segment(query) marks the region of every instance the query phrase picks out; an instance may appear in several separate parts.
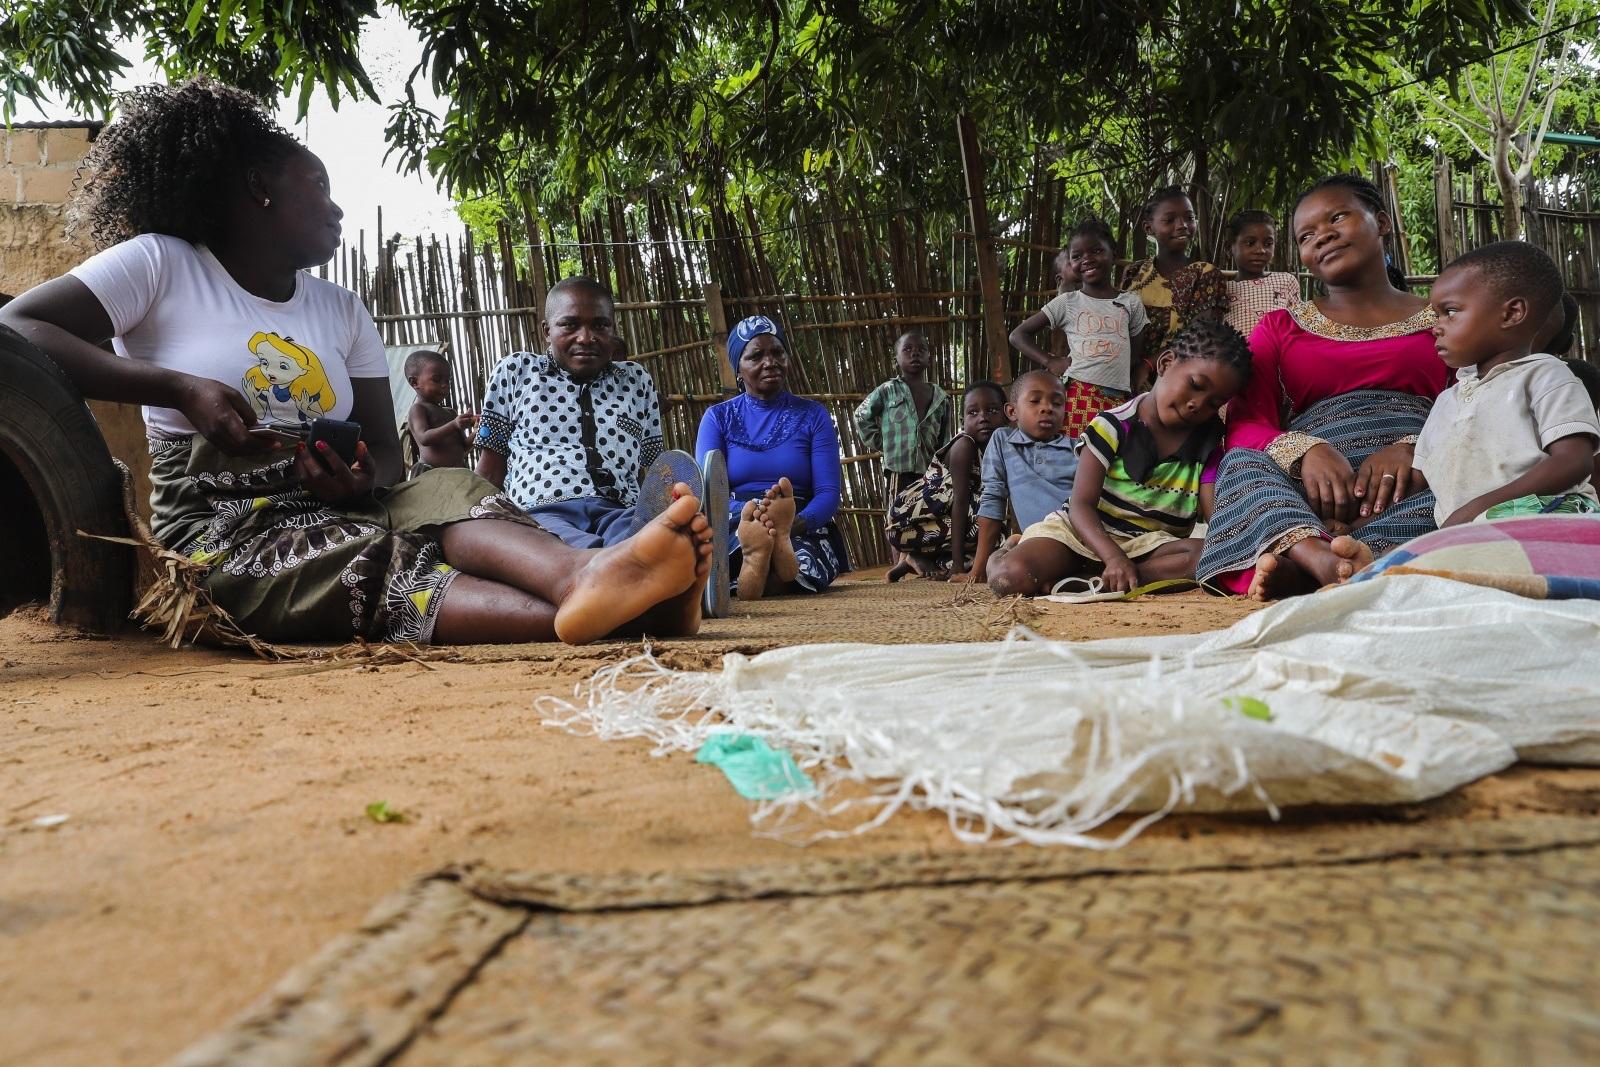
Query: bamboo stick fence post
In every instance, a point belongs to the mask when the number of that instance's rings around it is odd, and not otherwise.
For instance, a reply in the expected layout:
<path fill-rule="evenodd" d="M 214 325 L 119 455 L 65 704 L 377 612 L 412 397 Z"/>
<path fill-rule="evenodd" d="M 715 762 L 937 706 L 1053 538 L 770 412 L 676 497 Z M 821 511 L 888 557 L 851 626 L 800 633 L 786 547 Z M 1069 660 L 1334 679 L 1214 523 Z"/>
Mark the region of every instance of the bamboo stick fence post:
<path fill-rule="evenodd" d="M 964 114 L 958 118 L 958 132 L 968 200 L 969 216 L 975 238 L 988 373 L 992 380 L 1003 383 L 1011 381 L 1010 350 L 1006 329 L 999 274 L 984 187 L 984 171 L 975 124 L 971 116 Z M 970 381 L 978 377 L 976 365 L 969 354 L 968 374 Z"/>

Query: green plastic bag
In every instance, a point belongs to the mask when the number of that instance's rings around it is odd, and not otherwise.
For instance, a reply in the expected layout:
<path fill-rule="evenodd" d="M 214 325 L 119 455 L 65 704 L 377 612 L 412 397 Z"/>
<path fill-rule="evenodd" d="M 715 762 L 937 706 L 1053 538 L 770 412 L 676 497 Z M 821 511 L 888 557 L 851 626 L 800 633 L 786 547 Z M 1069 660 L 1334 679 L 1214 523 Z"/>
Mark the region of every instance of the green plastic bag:
<path fill-rule="evenodd" d="M 773 750 L 763 739 L 748 734 L 714 734 L 704 743 L 695 756 L 696 762 L 715 766 L 720 769 L 741 797 L 754 800 L 773 800 L 794 793 L 810 794 L 814 786 L 787 751 Z"/>

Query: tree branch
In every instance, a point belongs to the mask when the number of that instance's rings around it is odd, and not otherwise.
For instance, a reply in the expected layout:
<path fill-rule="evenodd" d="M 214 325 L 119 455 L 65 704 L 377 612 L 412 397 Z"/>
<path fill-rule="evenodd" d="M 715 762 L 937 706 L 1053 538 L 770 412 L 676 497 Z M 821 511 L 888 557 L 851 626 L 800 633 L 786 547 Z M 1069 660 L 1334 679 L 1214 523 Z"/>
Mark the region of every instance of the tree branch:
<path fill-rule="evenodd" d="M 1487 115 L 1490 110 L 1480 98 L 1470 69 L 1464 73 L 1464 79 L 1468 92 L 1468 96 L 1474 108 Z"/>
<path fill-rule="evenodd" d="M 1454 107 L 1443 97 L 1425 86 L 1421 86 L 1422 90 L 1433 104 L 1455 122 L 1474 128 L 1486 136 L 1493 136 L 1493 128 L 1489 125 L 1472 118 Z"/>
<path fill-rule="evenodd" d="M 1461 136 L 1471 150 L 1487 162 L 1493 163 L 1492 141 L 1487 149 L 1479 145 L 1467 131 L 1461 125 L 1448 115 L 1436 117 L 1420 116 L 1425 123 L 1442 123 L 1450 126 Z"/>
<path fill-rule="evenodd" d="M 1509 120 L 1512 130 L 1520 127 L 1530 101 L 1538 70 L 1543 58 L 1547 38 L 1555 13 L 1556 0 L 1548 0 L 1545 13 L 1540 25 L 1539 32 L 1534 44 L 1534 50 L 1530 58 L 1524 83 L 1516 106 Z M 1506 56 L 1506 70 L 1508 79 L 1515 52 Z"/>
<path fill-rule="evenodd" d="M 1518 181 L 1525 181 L 1531 174 L 1549 126 L 1560 89 L 1571 74 L 1565 73 L 1573 67 L 1568 58 L 1570 37 L 1562 40 L 1561 50 L 1544 103 L 1543 112 L 1536 132 L 1530 140 L 1525 154 L 1517 170 Z"/>
<path fill-rule="evenodd" d="M 1492 58 L 1485 64 L 1489 73 L 1494 105 L 1495 122 L 1502 122 L 1506 115 L 1501 85 L 1501 75 L 1498 67 Z"/>
<path fill-rule="evenodd" d="M 767 54 L 761 69 L 753 79 L 725 102 L 730 105 L 739 99 L 755 85 L 765 80 L 772 66 L 781 35 L 781 14 L 777 0 L 767 0 L 767 4 L 771 33 Z"/>

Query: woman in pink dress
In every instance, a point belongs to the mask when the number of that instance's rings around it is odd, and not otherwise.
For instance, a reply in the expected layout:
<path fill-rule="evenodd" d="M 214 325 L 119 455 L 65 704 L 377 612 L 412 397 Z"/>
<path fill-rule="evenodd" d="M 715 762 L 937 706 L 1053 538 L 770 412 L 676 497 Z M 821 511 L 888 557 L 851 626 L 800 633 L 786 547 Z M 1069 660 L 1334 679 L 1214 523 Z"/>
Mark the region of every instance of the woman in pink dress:
<path fill-rule="evenodd" d="M 1358 542 L 1376 554 L 1433 529 L 1433 495 L 1412 467 L 1414 443 L 1435 397 L 1448 385 L 1448 371 L 1434 350 L 1432 311 L 1386 263 L 1382 240 L 1392 225 L 1375 185 L 1352 175 L 1336 175 L 1318 182 L 1296 203 L 1293 238 L 1306 267 L 1325 284 L 1327 296 L 1267 313 L 1250 336 L 1255 370 L 1247 387 L 1230 405 L 1225 455 L 1216 486 L 1216 505 L 1196 576 L 1229 591 L 1269 599 L 1310 591 L 1346 577 Z M 1334 549 L 1333 538 L 1346 532 L 1354 538 Z"/>

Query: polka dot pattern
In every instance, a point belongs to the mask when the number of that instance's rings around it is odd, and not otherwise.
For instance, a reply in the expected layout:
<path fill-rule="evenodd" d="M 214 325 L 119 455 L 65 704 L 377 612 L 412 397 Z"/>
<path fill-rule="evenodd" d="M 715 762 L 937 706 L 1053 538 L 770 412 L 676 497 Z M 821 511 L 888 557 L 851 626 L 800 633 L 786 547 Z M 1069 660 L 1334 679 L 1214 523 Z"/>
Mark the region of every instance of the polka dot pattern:
<path fill-rule="evenodd" d="M 505 493 L 523 509 L 568 499 L 598 497 L 631 505 L 637 500 L 639 475 L 663 450 L 658 393 L 647 371 L 638 362 L 616 362 L 591 383 L 579 384 L 548 354 L 517 352 L 504 357 L 491 376 L 481 414 L 478 444 L 507 458 Z"/>

